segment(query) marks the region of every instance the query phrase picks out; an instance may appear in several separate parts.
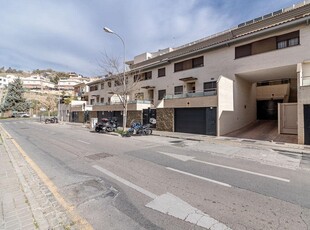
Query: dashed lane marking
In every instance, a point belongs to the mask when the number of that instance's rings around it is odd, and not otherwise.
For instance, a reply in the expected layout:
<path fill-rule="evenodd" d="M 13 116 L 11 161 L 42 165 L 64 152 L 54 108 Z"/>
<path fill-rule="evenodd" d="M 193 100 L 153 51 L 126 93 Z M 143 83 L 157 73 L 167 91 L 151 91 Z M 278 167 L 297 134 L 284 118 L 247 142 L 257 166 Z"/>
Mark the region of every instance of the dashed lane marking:
<path fill-rule="evenodd" d="M 231 185 L 221 182 L 214 180 L 204 177 L 193 174 L 186 172 L 175 169 L 174 168 L 166 167 L 166 169 L 180 173 L 186 175 L 190 176 L 203 180 L 213 183 L 227 187 L 232 187 Z"/>

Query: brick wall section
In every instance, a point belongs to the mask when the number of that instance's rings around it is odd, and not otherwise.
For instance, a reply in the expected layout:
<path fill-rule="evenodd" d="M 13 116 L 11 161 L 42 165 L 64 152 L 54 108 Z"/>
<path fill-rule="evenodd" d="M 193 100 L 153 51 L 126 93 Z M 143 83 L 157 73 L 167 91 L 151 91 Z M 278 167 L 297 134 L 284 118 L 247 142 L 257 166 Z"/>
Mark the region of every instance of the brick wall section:
<path fill-rule="evenodd" d="M 174 109 L 172 108 L 157 108 L 156 111 L 156 130 L 164 131 L 168 131 L 173 132 L 174 130 Z"/>
<path fill-rule="evenodd" d="M 132 121 L 137 121 L 138 123 L 138 121 L 142 123 L 142 111 L 128 111 L 127 114 L 127 126 L 130 127 Z"/>

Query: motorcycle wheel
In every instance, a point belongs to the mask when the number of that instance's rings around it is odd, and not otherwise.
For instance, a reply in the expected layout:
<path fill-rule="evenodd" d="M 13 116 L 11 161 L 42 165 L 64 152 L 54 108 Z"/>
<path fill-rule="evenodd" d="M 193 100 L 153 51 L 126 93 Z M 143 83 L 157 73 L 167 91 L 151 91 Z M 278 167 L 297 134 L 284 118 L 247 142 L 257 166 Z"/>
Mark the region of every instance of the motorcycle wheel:
<path fill-rule="evenodd" d="M 152 130 L 151 129 L 147 129 L 146 131 L 146 135 L 151 135 L 152 134 Z"/>
<path fill-rule="evenodd" d="M 127 133 L 130 137 L 131 136 L 133 135 L 134 131 L 130 129 L 127 131 Z"/>
<path fill-rule="evenodd" d="M 49 119 L 45 119 L 45 124 L 51 123 L 50 122 L 50 120 Z"/>
<path fill-rule="evenodd" d="M 99 133 L 100 132 L 100 128 L 99 127 L 95 127 L 95 131 Z"/>

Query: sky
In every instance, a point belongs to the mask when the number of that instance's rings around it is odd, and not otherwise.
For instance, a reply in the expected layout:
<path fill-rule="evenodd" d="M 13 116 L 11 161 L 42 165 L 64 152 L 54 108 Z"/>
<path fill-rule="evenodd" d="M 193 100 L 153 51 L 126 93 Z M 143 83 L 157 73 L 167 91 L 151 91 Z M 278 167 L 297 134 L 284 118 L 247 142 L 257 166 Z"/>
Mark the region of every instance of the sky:
<path fill-rule="evenodd" d="M 116 36 L 103 31 L 103 27 L 108 27 L 124 39 L 126 50 L 126 60 L 133 60 L 134 56 L 147 52 L 154 52 L 169 47 L 176 47 L 234 27 L 241 23 L 283 8 L 290 7 L 302 0 L 0 0 L 0 67 L 11 68 L 28 71 L 51 68 L 57 71 L 74 72 L 87 76 L 94 76 L 105 75 L 104 71 L 100 66 L 104 53 L 113 58 L 123 59 L 123 46 L 120 39 Z"/>

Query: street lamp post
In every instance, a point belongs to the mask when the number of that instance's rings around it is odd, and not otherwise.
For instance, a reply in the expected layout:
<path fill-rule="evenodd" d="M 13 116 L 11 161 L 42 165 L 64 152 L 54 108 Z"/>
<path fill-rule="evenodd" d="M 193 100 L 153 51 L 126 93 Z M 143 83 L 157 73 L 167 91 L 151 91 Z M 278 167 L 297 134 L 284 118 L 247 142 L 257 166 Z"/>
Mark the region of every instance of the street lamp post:
<path fill-rule="evenodd" d="M 103 29 L 105 32 L 113 34 L 117 36 L 121 41 L 123 45 L 123 99 L 122 97 L 123 103 L 123 130 L 124 132 L 126 128 L 127 116 L 127 95 L 126 82 L 126 78 L 125 74 L 126 68 L 125 64 L 126 48 L 125 43 L 123 39 L 120 35 L 116 33 L 112 30 L 107 27 L 104 27 Z"/>

